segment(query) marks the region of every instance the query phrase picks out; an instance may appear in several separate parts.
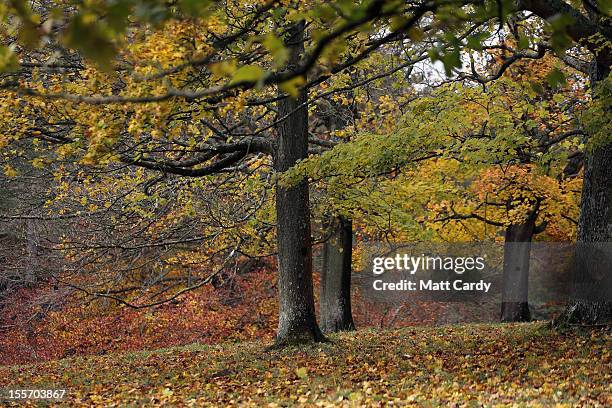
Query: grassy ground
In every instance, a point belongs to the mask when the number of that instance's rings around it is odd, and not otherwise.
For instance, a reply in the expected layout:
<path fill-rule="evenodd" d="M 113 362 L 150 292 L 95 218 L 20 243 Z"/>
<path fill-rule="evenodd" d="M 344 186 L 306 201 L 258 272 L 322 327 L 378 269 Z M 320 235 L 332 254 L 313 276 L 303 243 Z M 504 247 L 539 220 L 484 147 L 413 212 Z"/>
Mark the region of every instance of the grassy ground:
<path fill-rule="evenodd" d="M 611 336 L 608 330 L 597 330 L 575 334 L 553 332 L 540 323 L 505 325 L 469 325 L 404 329 L 389 331 L 366 330 L 331 336 L 331 343 L 305 347 L 270 351 L 262 343 L 240 343 L 211 346 L 195 345 L 155 351 L 64 359 L 36 365 L 0 367 L 0 389 L 29 388 L 64 388 L 68 391 L 62 403 L 73 405 L 130 406 L 144 405 L 243 406 L 281 406 L 294 405 L 317 406 L 368 406 L 393 405 L 450 406 L 612 406 Z"/>

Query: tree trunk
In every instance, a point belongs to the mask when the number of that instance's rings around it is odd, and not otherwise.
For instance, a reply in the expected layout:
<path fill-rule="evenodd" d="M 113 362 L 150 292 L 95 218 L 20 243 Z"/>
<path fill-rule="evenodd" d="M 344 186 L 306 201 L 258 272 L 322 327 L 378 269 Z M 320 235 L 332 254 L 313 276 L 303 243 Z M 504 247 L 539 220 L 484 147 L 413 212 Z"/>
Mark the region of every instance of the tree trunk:
<path fill-rule="evenodd" d="M 610 276 L 609 265 L 602 265 L 605 269 L 602 274 L 602 268 L 598 268 L 589 253 L 593 249 L 591 243 L 612 243 L 612 142 L 601 146 L 594 146 L 593 150 L 586 152 L 584 168 L 584 177 L 577 237 L 578 242 L 574 282 L 582 288 L 581 292 L 572 300 L 564 312 L 556 321 L 556 325 L 577 324 L 599 324 L 612 322 L 612 305 L 611 300 L 597 294 L 591 296 L 583 290 L 587 287 L 596 292 L 606 288 L 610 283 Z M 600 82 L 606 79 L 610 73 L 610 68 L 606 61 L 611 59 L 605 55 L 600 55 L 593 65 L 593 71 L 591 77 L 591 89 L 596 90 Z"/>
<path fill-rule="evenodd" d="M 25 274 L 24 278 L 26 285 L 32 285 L 37 281 L 38 267 L 38 253 L 39 255 L 38 239 L 35 220 L 29 218 L 26 222 L 26 241 L 27 257 L 25 269 Z"/>
<path fill-rule="evenodd" d="M 506 230 L 504 248 L 503 281 L 503 286 L 501 310 L 501 322 L 522 322 L 530 320 L 530 312 L 528 302 L 528 291 L 529 263 L 531 248 L 531 243 L 535 228 L 535 222 L 537 211 L 536 209 L 533 214 L 522 224 L 516 224 L 508 226 Z"/>
<path fill-rule="evenodd" d="M 320 303 L 321 326 L 324 332 L 350 331 L 355 329 L 351 309 L 351 284 L 352 262 L 352 221 L 343 217 L 336 217 L 327 226 L 330 236 L 323 246 L 323 266 L 321 274 Z"/>
<path fill-rule="evenodd" d="M 279 291 L 279 322 L 276 342 L 278 346 L 325 340 L 316 321 L 313 292 L 312 271 L 312 257 L 308 182 L 304 180 L 292 187 L 276 186 L 277 239 L 278 249 L 279 271 L 278 285 Z M 308 110 L 305 104 L 307 99 L 306 90 L 302 89 L 297 98 L 286 97 L 278 102 L 278 117 L 288 117 L 278 125 L 278 143 L 274 164 L 277 172 L 283 172 L 295 165 L 298 160 L 306 158 L 308 150 Z M 289 61 L 287 69 L 291 70 L 298 65 L 304 49 L 304 32 L 305 24 L 301 22 L 289 27 L 287 44 L 291 44 Z"/>
<path fill-rule="evenodd" d="M 321 271 L 320 306 L 321 325 L 324 332 L 331 332 L 355 330 L 355 325 L 352 317 L 351 304 L 352 243 L 352 221 L 341 216 L 326 220 L 329 224 L 324 226 L 327 230 L 326 235 L 331 234 L 329 238 L 325 243 L 323 249 L 323 267 Z M 332 135 L 335 130 L 343 129 L 349 124 L 351 115 L 355 115 L 351 108 L 338 103 L 331 102 L 327 118 L 327 126 Z"/>

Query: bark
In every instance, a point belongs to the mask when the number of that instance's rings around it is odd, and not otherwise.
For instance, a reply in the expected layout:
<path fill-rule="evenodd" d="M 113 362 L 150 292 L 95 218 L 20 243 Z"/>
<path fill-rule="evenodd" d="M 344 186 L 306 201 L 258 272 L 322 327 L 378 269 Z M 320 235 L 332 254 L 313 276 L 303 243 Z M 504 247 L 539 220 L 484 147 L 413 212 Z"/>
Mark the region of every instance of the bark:
<path fill-rule="evenodd" d="M 276 185 L 277 236 L 279 269 L 278 287 L 279 291 L 279 322 L 276 342 L 278 346 L 325 340 L 316 321 L 313 291 L 309 193 L 307 179 L 291 187 Z M 308 111 L 306 105 L 306 90 L 301 90 L 297 98 L 284 98 L 278 102 L 278 117 L 289 116 L 278 125 L 278 143 L 274 161 L 276 172 L 282 172 L 288 170 L 299 160 L 307 157 L 308 145 Z M 292 69 L 298 65 L 304 49 L 304 22 L 292 25 L 289 30 L 287 43 L 291 44 L 289 61 L 287 69 Z"/>
<path fill-rule="evenodd" d="M 584 175 L 577 240 L 578 241 L 574 281 L 575 287 L 581 288 L 564 312 L 556 321 L 556 325 L 580 325 L 603 324 L 612 322 L 612 305 L 610 299 L 598 292 L 602 290 L 609 290 L 610 280 L 609 265 L 600 265 L 589 253 L 595 249 L 591 243 L 612 243 L 612 165 L 612 142 L 602 146 L 595 146 L 593 150 L 586 152 L 584 168 Z M 593 64 L 591 79 L 591 86 L 594 91 L 600 82 L 610 74 L 610 66 L 605 64 L 610 60 L 609 56 L 601 55 Z M 586 291 L 593 290 L 592 296 Z"/>
<path fill-rule="evenodd" d="M 24 279 L 27 285 L 33 285 L 36 281 L 37 276 L 39 248 L 38 243 L 38 239 L 35 221 L 31 219 L 26 220 L 26 244 L 27 256 Z"/>
<path fill-rule="evenodd" d="M 324 332 L 331 332 L 355 330 L 355 325 L 352 317 L 351 304 L 352 243 L 352 221 L 344 216 L 327 219 L 326 234 L 331 234 L 323 248 L 323 267 L 321 272 L 320 305 L 321 326 Z M 351 117 L 355 117 L 354 106 L 345 106 L 339 103 L 330 102 L 330 108 L 326 118 L 326 126 L 330 132 L 345 128 L 350 123 Z"/>
<path fill-rule="evenodd" d="M 351 284 L 352 262 L 352 221 L 342 217 L 337 217 L 332 220 L 327 227 L 331 235 L 324 245 L 323 250 L 323 266 L 321 274 L 320 306 L 321 326 L 324 332 L 331 332 L 355 330 L 351 309 Z"/>
<path fill-rule="evenodd" d="M 530 312 L 528 302 L 528 291 L 529 263 L 531 248 L 531 243 L 535 228 L 535 220 L 537 212 L 535 211 L 524 223 L 511 225 L 507 227 L 505 235 L 503 272 L 503 286 L 501 312 L 501 322 L 522 322 L 530 320 Z"/>
<path fill-rule="evenodd" d="M 578 232 L 577 262 L 575 280 L 586 286 L 596 289 L 610 284 L 610 273 L 607 267 L 604 274 L 594 273 L 590 263 L 588 254 L 582 253 L 589 248 L 580 243 L 612 243 L 612 212 L 610 208 L 612 201 L 612 169 L 610 165 L 612 157 L 612 142 L 587 152 L 584 167 L 584 178 Z M 577 43 L 583 43 L 595 57 L 592 66 L 590 82 L 592 91 L 596 89 L 601 81 L 608 77 L 612 63 L 612 54 L 609 47 L 602 47 L 601 42 L 592 40 L 597 35 L 601 35 L 608 40 L 612 39 L 612 26 L 606 24 L 605 17 L 601 17 L 584 15 L 570 4 L 562 0 L 517 0 L 518 9 L 530 11 L 544 19 L 551 19 L 562 13 L 571 16 L 573 21 L 567 28 L 568 35 Z M 610 323 L 612 319 L 612 307 L 609 298 L 592 298 L 591 300 L 583 293 L 581 297 L 577 297 L 571 301 L 565 311 L 556 321 L 556 325 L 575 324 L 593 324 Z"/>

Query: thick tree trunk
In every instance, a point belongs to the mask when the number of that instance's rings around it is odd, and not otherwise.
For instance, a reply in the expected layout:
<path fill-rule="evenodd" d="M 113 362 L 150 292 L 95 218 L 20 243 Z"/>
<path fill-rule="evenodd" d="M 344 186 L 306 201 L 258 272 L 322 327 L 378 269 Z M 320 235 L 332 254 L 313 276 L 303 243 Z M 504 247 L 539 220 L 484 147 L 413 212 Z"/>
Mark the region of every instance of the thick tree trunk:
<path fill-rule="evenodd" d="M 306 180 L 292 187 L 276 186 L 277 239 L 278 249 L 279 271 L 278 285 L 279 291 L 279 323 L 276 341 L 277 345 L 293 344 L 325 340 L 316 321 L 313 291 L 310 217 L 308 184 Z M 305 104 L 307 97 L 305 90 L 301 90 L 297 98 L 284 98 L 278 102 L 278 117 L 288 117 L 278 125 L 278 143 L 275 159 L 275 168 L 277 172 L 283 172 L 295 165 L 298 160 L 306 158 L 308 150 L 308 110 Z M 304 22 L 292 26 L 289 30 L 287 43 L 291 45 L 291 55 L 287 69 L 291 69 L 298 65 L 304 48 Z"/>
<path fill-rule="evenodd" d="M 612 203 L 612 167 L 610 163 L 612 156 L 612 142 L 602 146 L 596 146 L 586 153 L 584 177 L 578 232 L 577 264 L 576 281 L 585 286 L 590 286 L 595 289 L 609 285 L 610 275 L 609 269 L 605 267 L 603 275 L 594 273 L 587 252 L 591 249 L 584 244 L 593 243 L 612 243 L 612 211 L 609 207 Z M 567 33 L 577 43 L 583 43 L 591 51 L 595 58 L 591 75 L 591 87 L 594 91 L 600 82 L 609 76 L 612 63 L 612 54 L 608 48 L 601 46 L 599 41 L 593 39 L 597 33 L 609 38 L 609 32 L 604 25 L 596 25 L 596 19 L 604 18 L 589 10 L 587 17 L 567 2 L 555 0 L 517 0 L 518 8 L 530 11 L 545 19 L 551 19 L 562 13 L 570 15 L 574 22 L 567 27 Z M 583 293 L 570 302 L 564 313 L 556 321 L 556 325 L 575 324 L 591 324 L 608 323 L 612 321 L 612 307 L 610 298 L 588 297 Z"/>
<path fill-rule="evenodd" d="M 352 221 L 343 217 L 332 218 L 327 226 L 330 237 L 325 243 L 323 249 L 323 265 L 321 275 L 320 306 L 321 326 L 324 332 L 333 332 L 354 330 L 355 326 L 353 321 L 351 307 L 351 284 L 352 262 Z"/>
<path fill-rule="evenodd" d="M 522 322 L 530 320 L 530 312 L 528 302 L 528 291 L 529 263 L 531 248 L 531 243 L 535 228 L 535 217 L 536 211 L 522 224 L 517 224 L 508 226 L 505 233 L 502 300 L 501 311 L 501 322 Z"/>
<path fill-rule="evenodd" d="M 584 177 L 577 239 L 578 243 L 577 252 L 577 260 L 574 281 L 577 287 L 582 288 L 575 298 L 571 300 L 565 311 L 556 321 L 556 325 L 577 324 L 599 324 L 612 322 L 612 302 L 599 293 L 595 293 L 591 296 L 585 292 L 585 288 L 591 288 L 594 292 L 609 289 L 610 279 L 609 265 L 596 265 L 592 257 L 588 255 L 590 251 L 595 250 L 589 243 L 612 243 L 612 142 L 601 146 L 594 146 L 594 150 L 586 152 L 584 168 Z M 610 74 L 610 67 L 606 61 L 610 61 L 609 55 L 601 55 L 593 66 L 593 71 L 591 77 L 591 86 L 594 91 L 600 82 Z"/>

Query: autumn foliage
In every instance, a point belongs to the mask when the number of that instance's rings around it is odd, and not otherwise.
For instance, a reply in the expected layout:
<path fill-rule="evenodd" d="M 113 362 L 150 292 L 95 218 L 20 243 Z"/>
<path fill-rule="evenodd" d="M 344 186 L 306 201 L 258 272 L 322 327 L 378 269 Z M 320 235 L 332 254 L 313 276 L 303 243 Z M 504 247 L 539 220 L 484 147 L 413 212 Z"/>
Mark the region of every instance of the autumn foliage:
<path fill-rule="evenodd" d="M 409 406 L 476 406 L 607 407 L 612 401 L 609 390 L 611 357 L 608 330 L 594 329 L 581 333 L 561 333 L 549 330 L 543 323 L 498 325 L 469 325 L 409 328 L 390 330 L 363 330 L 332 335 L 330 343 L 280 350 L 267 349 L 266 341 L 213 345 L 193 345 L 162 350 L 67 359 L 33 366 L 0 367 L 0 387 L 60 385 L 68 390 L 64 404 L 76 406 L 236 406 L 380 407 L 390 403 Z"/>
<path fill-rule="evenodd" d="M 43 286 L 37 289 L 24 289 L 13 295 L 13 303 L 3 311 L 2 330 L 0 337 L 0 364 L 13 364 L 61 358 L 73 355 L 95 354 L 99 355 L 121 351 L 162 348 L 193 343 L 205 344 L 261 338 L 271 339 L 276 328 L 277 310 L 275 279 L 274 273 L 267 267 L 244 276 L 237 276 L 225 288 L 215 289 L 211 284 L 184 295 L 174 301 L 150 308 L 136 309 L 118 305 L 112 301 L 89 301 L 78 295 L 55 294 L 52 287 Z M 62 303 L 58 298 L 64 298 Z"/>
<path fill-rule="evenodd" d="M 210 284 L 189 292 L 172 301 L 151 308 L 134 309 L 107 299 L 92 299 L 77 292 L 58 292 L 50 285 L 40 285 L 36 288 L 23 289 L 12 295 L 2 313 L 0 343 L 0 364 L 13 364 L 32 363 L 81 355 L 103 355 L 120 351 L 150 350 L 194 343 L 207 344 L 254 340 L 272 342 L 278 322 L 277 311 L 278 305 L 274 261 L 270 261 L 248 273 L 230 278 L 218 288 Z M 387 328 L 422 325 L 434 325 L 467 321 L 496 321 L 497 304 L 486 306 L 423 301 L 389 304 L 373 302 L 361 294 L 357 284 L 353 289 L 353 315 L 358 328 Z M 317 273 L 315 277 L 315 293 L 318 294 L 319 281 Z"/>

